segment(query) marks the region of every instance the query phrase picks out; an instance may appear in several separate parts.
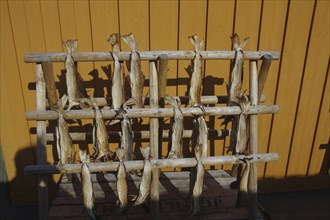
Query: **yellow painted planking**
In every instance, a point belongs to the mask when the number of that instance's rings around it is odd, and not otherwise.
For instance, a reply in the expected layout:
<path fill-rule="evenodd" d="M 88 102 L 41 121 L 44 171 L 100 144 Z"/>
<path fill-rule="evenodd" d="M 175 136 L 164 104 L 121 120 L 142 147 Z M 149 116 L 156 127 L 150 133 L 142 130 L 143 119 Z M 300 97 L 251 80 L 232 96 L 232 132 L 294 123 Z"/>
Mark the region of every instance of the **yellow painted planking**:
<path fill-rule="evenodd" d="M 110 45 L 106 39 L 110 34 L 119 32 L 118 7 L 117 1 L 90 1 L 90 11 L 92 31 L 92 37 L 93 47 L 94 51 L 111 51 L 112 49 Z M 97 79 L 102 80 L 108 80 L 109 85 L 107 85 L 110 89 L 110 84 L 109 77 L 102 69 L 102 67 L 105 67 L 110 64 L 112 67 L 114 62 L 95 62 L 95 68 L 98 74 L 94 73 L 94 86 L 97 87 Z M 111 96 L 109 89 L 108 91 L 103 89 L 104 96 Z M 100 92 L 96 92 L 95 91 L 96 95 Z"/>
<path fill-rule="evenodd" d="M 19 177 L 24 178 L 21 171 L 25 164 L 30 164 L 34 163 L 34 158 L 29 135 L 28 124 L 24 117 L 25 108 L 24 105 L 24 101 L 20 85 L 20 78 L 17 60 L 17 55 L 15 49 L 14 36 L 13 38 L 7 2 L 1 0 L 1 22 L 1 68 L 1 118 L 1 143 L 9 181 L 11 182 Z M 24 188 L 23 184 L 32 183 L 28 181 L 20 183 L 16 181 L 16 183 L 11 185 L 12 194 L 20 193 L 25 196 L 27 191 Z M 24 152 L 26 157 L 20 158 L 21 160 L 15 160 L 18 154 Z M 15 198 L 13 202 L 17 202 Z"/>
<path fill-rule="evenodd" d="M 177 46 L 178 26 L 178 1 L 163 1 L 151 0 L 150 3 L 150 50 L 176 50 Z M 166 89 L 166 93 L 170 95 L 176 95 L 176 85 L 171 84 L 171 82 L 176 82 L 177 68 L 177 61 L 168 61 L 168 68 L 169 68 L 167 77 L 168 81 L 168 85 Z M 166 157 L 168 153 L 168 141 L 166 142 L 164 141 L 162 145 L 162 156 Z M 168 126 L 165 123 L 163 126 L 164 127 Z"/>
<path fill-rule="evenodd" d="M 179 1 L 175 0 L 176 1 L 165 1 L 151 0 L 150 3 L 150 50 L 176 50 L 178 41 L 177 36 L 178 38 L 178 9 Z M 177 61 L 169 61 L 168 64 L 169 69 L 168 74 L 168 82 L 176 82 L 177 74 Z M 172 95 L 176 95 L 176 86 L 171 83 L 167 87 L 167 94 Z"/>
<path fill-rule="evenodd" d="M 317 123 L 317 126 L 315 127 L 316 131 L 314 134 L 315 135 L 311 153 L 310 166 L 309 164 L 308 176 L 319 175 L 329 175 L 329 150 L 330 119 L 329 115 L 330 99 L 330 93 L 329 84 L 330 80 L 329 76 L 330 72 L 328 63 L 327 79 L 324 92 Z"/>
<path fill-rule="evenodd" d="M 285 39 L 284 48 L 282 52 L 282 59 L 280 76 L 278 88 L 275 101 L 280 107 L 280 112 L 274 115 L 272 124 L 269 151 L 272 152 L 278 152 L 280 156 L 279 162 L 267 164 L 265 177 L 272 177 L 281 178 L 285 177 L 289 153 L 290 144 L 294 120 L 296 112 L 296 107 L 298 99 L 300 85 L 304 63 L 310 25 L 313 11 L 314 1 L 305 1 L 301 2 L 293 1 L 290 4 L 289 14 Z"/>
<path fill-rule="evenodd" d="M 63 0 L 58 0 L 59 17 L 61 30 L 62 40 L 65 41 L 69 39 L 77 39 L 76 26 L 74 11 L 74 1 L 70 0 L 65 1 Z M 66 51 L 64 45 L 62 45 L 63 51 Z M 78 42 L 78 46 L 79 48 L 79 44 Z"/>
<path fill-rule="evenodd" d="M 84 52 L 89 51 L 93 51 L 92 35 L 90 17 L 89 2 L 87 1 L 74 1 L 74 11 L 75 21 L 76 31 L 78 42 L 78 51 Z M 81 62 L 79 63 L 78 64 L 78 69 L 84 80 L 88 80 L 91 78 L 89 74 L 89 72 L 93 70 L 94 66 L 92 62 Z"/>
<path fill-rule="evenodd" d="M 138 45 L 138 50 L 144 51 L 145 50 L 149 50 L 149 5 L 148 7 L 149 2 L 147 0 L 143 0 L 137 1 L 129 0 L 127 1 L 119 1 L 119 11 L 120 19 L 119 17 L 120 25 L 120 31 L 122 35 L 129 34 L 131 31 L 134 35 L 134 38 Z M 149 64 L 146 62 L 142 62 L 142 70 L 146 78 L 149 79 Z M 130 51 L 130 50 L 126 43 L 122 42 L 122 50 L 126 51 Z M 144 91 L 144 95 L 149 90 L 145 88 Z"/>
<path fill-rule="evenodd" d="M 145 0 L 139 1 L 119 1 L 119 19 L 120 31 L 122 35 L 131 33 L 132 32 L 136 41 L 138 45 L 138 50 L 144 51 L 145 50 L 149 50 L 149 2 Z M 149 64 L 146 60 L 141 63 L 142 72 L 144 73 L 146 79 L 149 79 Z M 149 119 L 145 118 L 144 117 L 142 125 L 136 126 L 132 126 L 132 130 L 141 130 L 141 128 L 149 129 Z M 122 40 L 122 50 L 126 51 L 130 51 L 129 47 Z M 146 95 L 149 93 L 148 85 L 144 87 L 143 94 Z M 148 145 L 148 142 L 143 142 L 142 146 Z M 136 151 L 139 152 L 138 148 Z"/>
<path fill-rule="evenodd" d="M 318 1 L 315 13 L 307 58 L 304 76 L 300 95 L 299 96 L 300 98 L 293 137 L 290 157 L 288 167 L 287 176 L 306 175 L 307 171 L 308 163 L 310 156 L 314 132 L 312 132 L 315 126 L 317 120 L 319 107 L 321 101 L 321 97 L 324 81 L 326 78 L 326 71 L 323 70 L 327 69 L 329 53 L 329 29 L 323 27 L 329 27 L 329 19 L 323 19 L 329 16 L 329 1 Z"/>
<path fill-rule="evenodd" d="M 188 38 L 189 35 L 197 34 L 200 40 L 205 40 L 206 22 L 207 1 L 180 1 L 180 9 L 179 14 L 180 12 L 179 25 L 179 50 L 193 50 L 194 48 Z M 185 69 L 190 65 L 190 61 L 178 61 L 178 95 L 181 96 L 189 94 L 188 89 L 190 82 L 190 78 L 188 74 Z M 180 81 L 184 81 L 184 83 L 180 83 Z M 202 48 L 203 50 L 206 48 Z"/>
<path fill-rule="evenodd" d="M 261 6 L 262 0 L 252 0 L 254 1 L 248 0 L 250 1 L 236 1 L 236 8 L 234 32 L 240 37 L 241 43 L 244 38 L 249 37 L 248 43 L 244 46 L 243 50 L 257 50 L 258 46 L 259 29 L 260 19 Z M 245 61 L 244 66 L 244 74 L 243 79 L 242 90 L 249 90 L 249 63 Z"/>
<path fill-rule="evenodd" d="M 62 40 L 60 23 L 58 10 L 58 6 L 57 1 L 40 1 L 40 3 L 44 33 L 46 51 L 49 52 L 59 52 L 63 51 L 62 44 Z M 64 63 L 53 63 L 54 72 L 55 76 L 54 76 L 56 81 L 59 81 L 57 75 L 61 75 L 61 70 L 65 69 L 64 68 Z"/>
<path fill-rule="evenodd" d="M 211 0 L 208 4 L 208 10 L 207 17 L 208 15 L 206 47 L 207 50 L 231 50 L 231 42 L 230 37 L 232 34 L 234 15 L 234 1 L 221 1 Z M 205 77 L 203 85 L 203 95 L 227 95 L 226 83 L 228 83 L 228 78 L 230 70 L 230 61 L 212 61 L 210 60 L 205 62 Z M 210 140 L 209 143 L 210 148 L 213 148 L 209 154 L 219 156 L 224 154 L 226 150 L 225 140 Z M 216 117 L 209 117 L 209 129 L 222 129 L 225 127 L 220 124 L 224 121 Z"/>
<path fill-rule="evenodd" d="M 270 1 L 268 0 L 263 3 L 262 21 L 261 22 L 258 50 L 267 51 L 276 51 L 280 52 L 282 48 L 283 39 L 286 16 L 288 1 Z M 269 105 L 274 104 L 276 88 L 278 76 L 280 61 L 275 59 L 271 64 L 264 89 L 264 94 L 266 98 L 265 104 Z M 269 115 L 259 115 L 258 119 L 259 129 L 258 141 L 259 147 L 258 152 L 262 153 L 266 153 L 268 149 L 268 146 L 272 115 L 268 114 Z M 258 163 L 258 178 L 263 177 L 265 168 L 265 163 Z M 274 19 L 275 16 L 278 19 Z"/>

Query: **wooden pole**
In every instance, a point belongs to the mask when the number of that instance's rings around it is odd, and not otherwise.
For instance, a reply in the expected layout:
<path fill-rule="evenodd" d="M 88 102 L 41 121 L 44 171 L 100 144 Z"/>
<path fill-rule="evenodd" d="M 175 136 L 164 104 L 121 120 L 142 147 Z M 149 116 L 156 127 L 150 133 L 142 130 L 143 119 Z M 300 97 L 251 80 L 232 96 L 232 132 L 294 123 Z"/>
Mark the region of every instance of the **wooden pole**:
<path fill-rule="evenodd" d="M 47 180 L 48 182 L 47 176 L 41 174 L 38 177 L 38 209 L 39 219 L 43 220 L 48 218 L 48 187 Z M 47 165 L 46 142 L 46 121 L 37 121 L 37 165 Z M 36 106 L 37 110 L 46 110 L 46 90 L 42 66 L 39 62 L 36 66 Z"/>
<path fill-rule="evenodd" d="M 166 93 L 167 80 L 168 66 L 168 60 L 166 55 L 161 55 L 159 56 L 158 69 L 158 90 L 159 102 L 159 106 L 160 108 L 164 108 L 165 106 L 165 100 L 164 100 Z M 163 149 L 163 137 L 164 118 L 159 118 L 159 128 L 158 143 L 159 155 L 161 158 L 161 154 Z M 168 132 L 167 135 L 168 137 Z"/>
<path fill-rule="evenodd" d="M 139 51 L 140 56 L 141 60 L 145 60 L 154 61 L 158 59 L 160 55 L 166 55 L 168 60 L 190 60 L 194 59 L 195 55 L 195 51 Z M 24 55 L 24 61 L 28 63 L 49 62 L 64 62 L 68 53 L 59 52 L 61 53 L 28 53 Z M 71 54 L 75 62 L 82 62 L 105 61 L 113 61 L 113 57 L 111 52 L 76 52 Z M 234 59 L 235 55 L 235 51 L 200 51 L 203 60 L 221 60 Z M 258 60 L 263 58 L 266 54 L 270 54 L 274 60 L 279 59 L 280 54 L 279 52 L 259 51 L 244 51 L 244 60 Z M 131 52 L 120 51 L 118 54 L 119 61 L 125 61 L 129 60 Z"/>
<path fill-rule="evenodd" d="M 272 59 L 271 55 L 268 54 L 263 57 L 263 59 L 262 64 L 260 68 L 260 72 L 258 78 L 258 97 L 259 101 L 261 99 L 264 87 L 267 77 L 272 60 Z"/>
<path fill-rule="evenodd" d="M 73 141 L 86 141 L 88 140 L 92 141 L 92 133 L 90 132 L 73 132 L 75 133 L 70 133 L 70 135 Z M 208 130 L 208 138 L 211 139 L 216 139 L 222 137 L 228 136 L 230 132 L 231 131 L 227 129 L 224 129 L 220 130 Z M 134 131 L 133 134 L 134 140 L 149 140 L 150 136 L 150 132 L 148 131 Z M 120 140 L 120 136 L 122 133 L 121 131 L 115 132 L 117 131 L 110 131 L 109 133 L 108 131 L 109 142 L 113 141 L 114 143 L 119 141 Z M 55 133 L 47 133 L 46 136 L 47 142 L 51 142 L 56 141 L 55 137 Z M 183 138 L 191 138 L 192 134 L 192 130 L 184 130 L 183 133 Z M 165 139 L 169 138 L 169 130 L 162 130 L 161 133 L 162 140 Z"/>
<path fill-rule="evenodd" d="M 159 168 L 153 168 L 152 173 L 152 177 L 150 197 L 151 203 L 151 219 L 159 219 Z M 159 107 L 158 84 L 158 76 L 155 62 L 149 62 L 150 74 L 150 108 L 156 109 Z M 159 132 L 159 122 L 158 118 L 150 118 L 150 141 L 151 155 L 151 159 L 159 159 L 159 148 L 158 150 L 159 142 L 159 138 L 158 140 Z"/>
<path fill-rule="evenodd" d="M 248 185 L 249 201 L 249 219 L 257 219 L 257 164 L 251 164 L 249 175 Z M 257 65 L 257 61 L 250 61 L 250 96 L 251 106 L 255 106 L 258 105 L 258 80 Z M 257 154 L 258 150 L 258 118 L 257 114 L 253 115 L 250 115 L 250 137 L 249 154 Z"/>
<path fill-rule="evenodd" d="M 245 160 L 249 160 L 251 164 L 255 163 L 276 161 L 280 158 L 277 153 L 270 153 L 266 154 L 244 155 L 220 156 L 216 156 L 206 157 L 201 160 L 204 166 L 232 164 L 243 164 Z M 24 168 L 24 173 L 28 175 L 39 174 L 62 174 L 81 173 L 81 169 L 82 167 L 80 163 L 76 164 L 40 165 L 29 165 Z M 182 158 L 180 159 L 151 159 L 151 163 L 153 167 L 160 169 L 165 168 L 175 168 L 180 167 L 185 168 L 190 167 L 194 167 L 198 164 L 195 158 Z M 119 164 L 118 160 L 113 162 L 105 162 L 89 163 L 88 165 L 91 173 L 102 172 L 106 172 L 117 171 Z M 136 160 L 132 161 L 123 161 L 127 171 L 135 170 L 139 170 L 143 169 L 144 165 L 144 160 Z"/>
<path fill-rule="evenodd" d="M 204 113 L 198 108 L 181 108 L 184 117 L 190 117 L 203 115 L 207 116 L 228 115 L 237 115 L 241 114 L 241 110 L 239 106 L 225 106 L 221 107 L 204 107 Z M 167 117 L 174 117 L 173 108 L 160 108 L 156 109 L 152 108 L 145 108 L 143 109 L 128 109 L 126 110 L 128 118 L 142 118 Z M 58 117 L 58 112 L 50 110 L 48 111 L 42 110 L 44 111 L 40 111 L 36 111 L 26 112 L 25 116 L 27 120 L 56 120 Z M 94 119 L 94 110 L 66 110 L 62 112 L 65 119 Z M 248 112 L 245 112 L 245 114 L 265 114 L 274 113 L 278 112 L 279 108 L 277 105 L 260 105 L 256 106 L 251 106 Z M 119 119 L 123 116 L 117 115 L 116 117 L 116 111 L 111 109 L 102 109 L 102 114 L 104 119 L 112 119 L 114 118 Z"/>

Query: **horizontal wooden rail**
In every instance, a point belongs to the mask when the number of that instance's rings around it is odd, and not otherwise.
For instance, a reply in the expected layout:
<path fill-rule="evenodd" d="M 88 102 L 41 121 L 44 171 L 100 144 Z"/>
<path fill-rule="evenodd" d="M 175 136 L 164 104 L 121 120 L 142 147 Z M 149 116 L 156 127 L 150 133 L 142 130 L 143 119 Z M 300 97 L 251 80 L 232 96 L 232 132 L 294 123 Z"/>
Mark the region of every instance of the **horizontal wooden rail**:
<path fill-rule="evenodd" d="M 190 60 L 194 59 L 195 55 L 195 51 L 139 51 L 142 60 L 157 60 L 160 55 L 166 55 L 168 60 Z M 58 53 L 27 53 L 24 57 L 24 61 L 28 63 L 53 62 L 64 62 L 67 55 L 67 53 L 60 52 Z M 96 61 L 112 61 L 113 57 L 111 52 L 78 52 L 72 53 L 73 59 L 77 62 L 82 62 L 87 61 L 91 62 Z M 235 55 L 235 51 L 213 51 L 200 51 L 201 56 L 205 60 L 221 60 L 234 59 Z M 268 55 L 272 57 L 272 59 L 277 60 L 280 56 L 280 52 L 256 51 L 244 51 L 244 60 L 260 60 L 263 56 Z M 118 52 L 119 61 L 128 60 L 131 52 L 123 52 Z"/>
<path fill-rule="evenodd" d="M 238 115 L 242 113 L 240 107 L 236 106 L 225 106 L 223 107 L 205 107 L 203 112 L 200 108 L 196 107 L 188 108 L 182 108 L 182 112 L 185 117 L 199 116 L 205 114 L 206 116 L 227 115 Z M 150 109 L 146 108 L 144 109 L 128 109 L 126 110 L 128 118 L 148 118 L 169 117 L 173 117 L 174 113 L 172 108 L 166 108 Z M 36 111 L 26 112 L 25 116 L 27 120 L 56 120 L 59 114 L 55 111 L 50 110 L 46 111 Z M 70 110 L 68 111 L 63 111 L 63 115 L 65 119 L 93 119 L 95 114 L 93 110 Z M 279 107 L 276 105 L 260 105 L 256 106 L 251 106 L 245 114 L 270 114 L 275 113 L 279 111 Z M 103 119 L 119 119 L 123 116 L 116 114 L 116 111 L 111 109 L 102 109 Z"/>
<path fill-rule="evenodd" d="M 279 159 L 279 155 L 276 153 L 270 153 L 266 154 L 258 154 L 246 156 L 245 155 L 225 156 L 217 156 L 207 157 L 202 160 L 203 165 L 208 166 L 222 165 L 229 164 L 237 164 L 246 163 L 243 161 L 247 160 L 251 163 L 268 162 L 275 161 Z M 56 174 L 77 173 L 81 173 L 82 164 L 67 164 L 63 165 L 29 165 L 24 168 L 24 173 L 29 175 L 34 174 Z M 194 158 L 183 158 L 181 159 L 156 159 L 150 160 L 153 167 L 156 168 L 173 168 L 180 167 L 184 168 L 191 167 L 195 167 L 197 164 L 197 160 Z M 118 160 L 113 162 L 109 162 L 89 163 L 89 168 L 91 173 L 100 172 L 104 172 L 117 171 L 119 164 Z M 144 165 L 144 160 L 135 160 L 133 161 L 125 161 L 124 164 L 126 168 L 126 171 L 137 170 L 143 169 Z"/>
<path fill-rule="evenodd" d="M 73 141 L 81 141 L 92 140 L 92 133 L 90 132 L 86 132 L 82 133 L 78 132 L 72 132 L 74 133 L 70 133 L 70 135 Z M 222 129 L 224 130 L 209 130 L 208 133 L 209 139 L 213 139 L 221 137 L 228 136 L 231 130 L 227 129 Z M 134 131 L 133 133 L 134 140 L 149 139 L 149 131 Z M 112 132 L 108 132 L 109 141 L 110 143 L 113 139 L 114 140 L 118 141 L 120 138 L 121 132 L 110 131 Z M 57 141 L 55 140 L 56 134 L 54 133 L 47 133 L 46 136 L 46 140 L 49 142 Z M 184 130 L 183 133 L 183 138 L 191 138 L 193 130 Z M 165 139 L 169 138 L 169 130 L 163 130 L 162 135 L 163 138 Z"/>
<path fill-rule="evenodd" d="M 201 96 L 201 100 L 202 104 L 206 105 L 211 104 L 223 104 L 228 102 L 228 100 L 227 96 Z M 111 105 L 112 103 L 112 99 L 111 97 L 108 97 L 104 98 L 94 98 L 98 106 L 104 106 Z M 188 104 L 189 100 L 189 97 L 187 96 L 174 96 L 174 98 L 179 98 L 182 105 L 183 104 Z M 149 97 L 144 97 L 144 103 L 145 105 L 149 105 Z M 265 101 L 266 97 L 264 96 L 262 96 L 260 101 L 258 102 L 262 103 Z M 48 100 L 47 101 L 47 107 L 49 107 Z"/>

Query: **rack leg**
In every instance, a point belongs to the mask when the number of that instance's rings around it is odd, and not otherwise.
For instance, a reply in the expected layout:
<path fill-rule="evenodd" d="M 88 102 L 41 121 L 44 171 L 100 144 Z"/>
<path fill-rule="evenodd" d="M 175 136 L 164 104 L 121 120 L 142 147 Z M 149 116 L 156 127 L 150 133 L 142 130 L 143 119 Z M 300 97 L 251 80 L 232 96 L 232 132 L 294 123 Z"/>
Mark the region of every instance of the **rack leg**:
<path fill-rule="evenodd" d="M 38 175 L 38 212 L 40 220 L 48 219 L 48 187 L 47 183 L 48 183 L 46 175 Z M 43 165 L 47 164 L 46 145 L 46 121 L 37 121 L 37 165 Z M 37 110 L 46 110 L 46 91 L 44 78 L 43 74 L 42 65 L 37 63 L 36 68 L 36 106 Z"/>
<path fill-rule="evenodd" d="M 255 164 L 251 164 L 249 175 L 248 187 L 249 199 L 249 219 L 257 219 L 257 165 Z M 258 105 L 258 80 L 257 65 L 257 61 L 253 60 L 254 61 L 250 61 L 250 97 L 251 105 Z M 250 154 L 257 154 L 258 148 L 258 119 L 257 115 L 250 115 Z"/>
<path fill-rule="evenodd" d="M 159 169 L 154 168 L 152 172 L 152 176 L 151 191 L 150 195 L 151 197 L 151 219 L 159 219 Z M 158 78 L 157 73 L 156 66 L 155 62 L 150 62 L 150 108 L 159 108 L 158 83 Z M 159 141 L 158 137 L 159 133 L 159 122 L 158 118 L 150 118 L 150 136 L 151 158 L 154 159 L 158 159 L 159 155 Z"/>

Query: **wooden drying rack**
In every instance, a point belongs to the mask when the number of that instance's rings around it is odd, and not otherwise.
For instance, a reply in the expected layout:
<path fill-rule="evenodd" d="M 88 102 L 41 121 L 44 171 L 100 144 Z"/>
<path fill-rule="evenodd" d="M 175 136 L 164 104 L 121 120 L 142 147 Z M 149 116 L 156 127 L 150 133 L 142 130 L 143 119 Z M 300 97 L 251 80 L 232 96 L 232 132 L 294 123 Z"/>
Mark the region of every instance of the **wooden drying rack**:
<path fill-rule="evenodd" d="M 47 174 L 64 173 L 81 173 L 81 164 L 47 165 L 46 145 L 48 140 L 52 139 L 51 135 L 46 133 L 46 120 L 56 120 L 59 115 L 56 111 L 46 110 L 47 104 L 44 76 L 48 74 L 53 74 L 52 62 L 64 62 L 67 55 L 66 53 L 31 53 L 24 56 L 25 62 L 30 63 L 36 63 L 36 111 L 26 112 L 26 120 L 37 120 L 37 165 L 26 166 L 24 170 L 25 174 L 38 174 L 38 197 L 39 219 L 47 219 L 48 215 L 48 205 Z M 159 108 L 158 79 L 158 74 L 162 74 L 162 71 L 157 71 L 157 61 L 159 64 L 160 68 L 167 68 L 167 60 L 192 60 L 195 56 L 195 51 L 139 51 L 141 60 L 145 61 L 149 61 L 150 86 L 150 99 L 149 97 L 150 108 L 140 109 L 130 109 L 126 111 L 129 118 L 141 118 L 145 117 L 150 118 L 150 127 L 149 132 L 142 131 L 144 137 L 150 138 L 151 158 L 151 162 L 153 166 L 153 177 L 159 176 L 159 168 L 192 167 L 196 166 L 197 162 L 195 158 L 169 159 L 159 159 L 159 137 L 159 117 L 173 117 L 173 109 Z M 250 120 L 250 155 L 214 156 L 204 158 L 202 162 L 205 165 L 212 165 L 235 164 L 243 163 L 244 159 L 251 159 L 250 162 L 254 165 L 250 168 L 256 170 L 255 163 L 262 162 L 268 162 L 278 160 L 279 156 L 275 153 L 261 154 L 257 154 L 258 142 L 258 114 L 266 114 L 278 112 L 278 105 L 258 105 L 262 94 L 270 65 L 272 60 L 278 60 L 280 55 L 278 52 L 244 51 L 244 59 L 250 62 L 249 70 L 250 78 L 249 86 L 251 106 L 245 114 L 249 114 Z M 112 61 L 113 59 L 111 52 L 77 52 L 72 54 L 73 59 L 77 62 Z M 241 109 L 237 106 L 227 106 L 225 107 L 205 107 L 205 115 L 213 116 L 218 115 L 237 115 L 241 114 Z M 153 178 L 150 195 L 151 199 L 151 217 L 156 220 L 160 210 L 158 206 L 159 196 L 158 188 L 159 182 L 158 178 Z M 199 51 L 204 60 L 230 60 L 235 58 L 235 51 Z M 257 207 L 257 202 L 256 198 L 257 190 L 257 176 L 254 176 L 249 191 L 250 196 L 249 215 L 252 220 L 256 217 Z M 116 171 L 118 166 L 118 162 L 101 162 L 97 163 L 89 163 L 90 172 L 103 172 Z M 94 112 L 91 110 L 70 110 L 63 113 L 64 119 L 90 119 L 94 118 Z M 143 160 L 124 161 L 127 171 L 132 170 L 143 169 Z M 183 108 L 182 110 L 184 117 L 189 117 L 203 114 L 199 108 Z M 226 98 L 215 96 L 204 96 L 201 101 L 206 104 L 214 104 Z M 115 111 L 102 109 L 104 119 L 115 117 Z M 130 52 L 118 52 L 119 61 L 129 60 Z M 73 140 L 83 140 L 87 137 L 82 133 L 73 136 Z M 97 98 L 98 105 L 106 105 L 106 98 Z M 258 60 L 262 60 L 260 71 L 258 76 L 257 63 Z M 185 136 L 189 136 L 189 131 L 185 131 Z"/>

